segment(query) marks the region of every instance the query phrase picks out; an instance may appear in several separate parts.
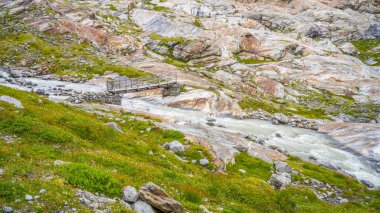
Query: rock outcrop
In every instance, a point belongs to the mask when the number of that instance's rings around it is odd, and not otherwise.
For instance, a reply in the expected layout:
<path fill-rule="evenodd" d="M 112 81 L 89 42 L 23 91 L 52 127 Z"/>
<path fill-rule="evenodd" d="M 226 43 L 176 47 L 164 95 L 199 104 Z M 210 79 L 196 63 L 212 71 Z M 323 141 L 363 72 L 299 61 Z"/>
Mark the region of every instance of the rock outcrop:
<path fill-rule="evenodd" d="M 184 209 L 182 205 L 173 199 L 162 189 L 153 183 L 147 183 L 147 184 L 141 187 L 139 191 L 139 195 L 142 200 L 163 212 L 171 212 L 180 213 L 184 212 Z"/>

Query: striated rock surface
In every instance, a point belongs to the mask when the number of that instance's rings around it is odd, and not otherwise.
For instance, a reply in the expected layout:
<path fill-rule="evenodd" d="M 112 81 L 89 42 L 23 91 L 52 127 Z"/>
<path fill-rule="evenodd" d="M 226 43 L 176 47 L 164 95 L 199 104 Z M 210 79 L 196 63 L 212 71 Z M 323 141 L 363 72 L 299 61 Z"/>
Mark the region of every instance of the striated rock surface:
<path fill-rule="evenodd" d="M 322 125 L 318 131 L 326 133 L 335 138 L 337 142 L 336 146 L 349 151 L 365 157 L 370 159 L 376 163 L 377 169 L 380 173 L 380 125 L 376 124 L 350 123 L 333 123 Z"/>
<path fill-rule="evenodd" d="M 182 213 L 184 210 L 182 205 L 170 197 L 169 196 L 165 191 L 153 183 L 147 183 L 147 184 L 141 187 L 139 191 L 139 194 L 140 198 L 149 204 L 158 209 L 164 212 L 169 212 Z"/>

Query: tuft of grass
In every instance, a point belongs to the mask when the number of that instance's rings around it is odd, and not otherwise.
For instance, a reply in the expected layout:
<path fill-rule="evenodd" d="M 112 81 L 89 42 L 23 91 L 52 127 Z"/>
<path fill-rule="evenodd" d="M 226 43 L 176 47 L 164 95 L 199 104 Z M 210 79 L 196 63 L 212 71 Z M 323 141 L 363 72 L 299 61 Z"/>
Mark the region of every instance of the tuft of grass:
<path fill-rule="evenodd" d="M 85 164 L 81 163 L 73 163 L 66 165 L 62 166 L 59 170 L 67 182 L 72 185 L 76 187 L 80 187 L 90 191 L 94 193 L 99 192 L 97 193 L 102 193 L 110 197 L 117 197 L 120 195 L 120 191 L 123 185 L 119 180 L 115 179 L 109 171 L 103 169 L 91 167 Z"/>
<path fill-rule="evenodd" d="M 204 29 L 204 27 L 202 23 L 200 22 L 199 18 L 196 18 L 194 22 L 192 24 L 197 27 Z"/>
<path fill-rule="evenodd" d="M 116 6 L 112 4 L 110 4 L 106 5 L 110 7 L 110 10 L 117 11 L 118 11 L 117 7 Z"/>

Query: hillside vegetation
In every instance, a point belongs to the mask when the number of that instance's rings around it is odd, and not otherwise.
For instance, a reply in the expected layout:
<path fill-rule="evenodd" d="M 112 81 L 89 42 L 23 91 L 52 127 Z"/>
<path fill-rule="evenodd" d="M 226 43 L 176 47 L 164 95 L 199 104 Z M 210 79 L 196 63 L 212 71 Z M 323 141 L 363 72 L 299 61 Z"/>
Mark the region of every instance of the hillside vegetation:
<path fill-rule="evenodd" d="M 69 207 L 74 208 L 79 212 L 93 212 L 91 208 L 81 203 L 75 195 L 77 189 L 103 194 L 107 197 L 121 197 L 121 189 L 128 185 L 138 188 L 148 182 L 153 182 L 164 189 L 190 212 L 200 211 L 200 206 L 204 205 L 210 210 L 218 212 L 376 212 L 380 207 L 380 191 L 367 191 L 364 186 L 354 180 L 327 169 L 291 157 L 288 163 L 301 174 L 292 177 L 293 180 L 301 179 L 301 175 L 309 179 L 313 178 L 343 189 L 345 196 L 356 201 L 338 205 L 334 205 L 321 201 L 309 187 L 291 185 L 281 190 L 275 190 L 267 182 L 272 173 L 272 165 L 243 153 L 236 157 L 236 165 L 229 165 L 225 174 L 216 172 L 216 167 L 210 164 L 206 167 L 196 164 L 181 161 L 172 153 L 158 146 L 176 139 L 189 146 L 181 156 L 184 160 L 207 158 L 212 161 L 210 153 L 202 147 L 187 141 L 181 132 L 161 129 L 153 125 L 156 120 L 143 116 L 129 113 L 101 112 L 94 114 L 85 112 L 81 109 L 51 102 L 34 94 L 0 86 L 0 95 L 6 95 L 17 99 L 24 105 L 23 110 L 0 100 L 0 145 L 0 166 L 4 173 L 0 178 L 0 204 L 9 206 L 20 211 L 53 212 Z M 118 133 L 104 124 L 111 121 L 118 122 L 124 133 Z M 114 212 L 127 212 L 126 208 L 118 204 L 114 204 L 109 208 Z M 25 195 L 40 196 L 37 200 L 28 203 L 24 200 Z M 53 162 L 58 160 L 71 163 L 59 165 Z M 46 194 L 39 194 L 40 189 L 46 189 Z M 244 169 L 247 173 L 241 173 L 238 169 Z M 150 127 L 152 131 L 145 131 Z"/>

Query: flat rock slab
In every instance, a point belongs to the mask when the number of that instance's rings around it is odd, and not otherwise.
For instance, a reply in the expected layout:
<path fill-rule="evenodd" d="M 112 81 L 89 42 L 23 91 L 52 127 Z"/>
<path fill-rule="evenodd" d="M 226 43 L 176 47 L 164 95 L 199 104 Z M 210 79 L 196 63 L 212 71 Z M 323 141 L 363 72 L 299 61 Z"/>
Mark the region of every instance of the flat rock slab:
<path fill-rule="evenodd" d="M 12 105 L 13 105 L 18 108 L 23 109 L 24 107 L 20 101 L 16 99 L 9 96 L 3 96 L 5 95 L 1 96 L 0 95 L 0 100 L 8 103 Z"/>

